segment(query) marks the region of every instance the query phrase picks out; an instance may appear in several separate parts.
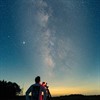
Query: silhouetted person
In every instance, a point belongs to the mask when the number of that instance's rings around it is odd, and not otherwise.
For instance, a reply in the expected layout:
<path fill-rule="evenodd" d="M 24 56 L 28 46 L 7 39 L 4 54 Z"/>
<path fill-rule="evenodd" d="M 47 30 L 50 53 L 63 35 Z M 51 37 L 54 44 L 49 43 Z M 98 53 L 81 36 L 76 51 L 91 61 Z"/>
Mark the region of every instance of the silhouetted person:
<path fill-rule="evenodd" d="M 46 100 L 46 90 L 40 83 L 40 76 L 37 76 L 35 79 L 35 84 L 31 85 L 27 91 L 26 92 L 26 100 L 30 100 L 29 95 L 31 93 L 32 94 L 31 98 L 33 98 L 31 100 Z M 44 98 L 42 99 L 42 91 L 44 94 Z"/>
<path fill-rule="evenodd" d="M 46 100 L 50 100 L 51 98 L 51 94 L 48 88 L 49 86 L 48 87 L 46 82 L 42 82 L 42 86 L 45 87 L 46 91 Z M 42 93 L 42 98 L 44 98 L 44 95 Z"/>

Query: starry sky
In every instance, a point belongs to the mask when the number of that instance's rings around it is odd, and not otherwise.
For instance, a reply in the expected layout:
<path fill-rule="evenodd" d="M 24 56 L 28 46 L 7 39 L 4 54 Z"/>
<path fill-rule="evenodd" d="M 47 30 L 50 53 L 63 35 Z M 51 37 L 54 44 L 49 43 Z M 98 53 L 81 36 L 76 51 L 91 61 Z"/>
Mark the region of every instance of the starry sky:
<path fill-rule="evenodd" d="M 0 80 L 12 81 L 17 83 L 24 88 L 24 93 L 30 85 L 34 83 L 34 79 L 37 75 L 41 76 L 41 81 L 45 81 L 48 83 L 52 95 L 79 94 L 100 94 L 100 0 L 0 0 Z"/>

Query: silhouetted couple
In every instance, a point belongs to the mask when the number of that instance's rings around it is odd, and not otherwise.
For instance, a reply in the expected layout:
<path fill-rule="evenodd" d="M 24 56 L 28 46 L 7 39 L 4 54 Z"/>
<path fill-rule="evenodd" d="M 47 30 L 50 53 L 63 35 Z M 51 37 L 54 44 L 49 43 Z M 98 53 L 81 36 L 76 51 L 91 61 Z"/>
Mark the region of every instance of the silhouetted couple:
<path fill-rule="evenodd" d="M 30 94 L 31 92 L 31 97 L 32 99 L 31 100 L 50 100 L 51 95 L 48 88 L 47 84 L 44 85 L 44 83 L 43 85 L 44 81 L 41 85 L 40 82 L 40 76 L 37 76 L 35 79 L 35 84 L 31 85 L 26 92 L 26 100 L 30 100 L 29 93 Z"/>

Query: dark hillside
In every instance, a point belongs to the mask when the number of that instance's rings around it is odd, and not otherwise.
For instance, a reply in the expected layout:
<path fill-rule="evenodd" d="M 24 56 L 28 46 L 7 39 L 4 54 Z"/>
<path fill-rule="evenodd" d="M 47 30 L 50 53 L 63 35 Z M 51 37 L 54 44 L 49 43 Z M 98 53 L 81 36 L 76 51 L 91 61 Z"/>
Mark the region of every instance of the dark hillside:
<path fill-rule="evenodd" d="M 79 95 L 70 95 L 68 96 L 62 96 L 56 97 L 52 97 L 51 100 L 100 100 L 100 95 L 87 96 Z M 25 96 L 16 96 L 18 97 L 11 98 L 7 99 L 9 98 L 0 98 L 0 100 L 25 100 Z"/>

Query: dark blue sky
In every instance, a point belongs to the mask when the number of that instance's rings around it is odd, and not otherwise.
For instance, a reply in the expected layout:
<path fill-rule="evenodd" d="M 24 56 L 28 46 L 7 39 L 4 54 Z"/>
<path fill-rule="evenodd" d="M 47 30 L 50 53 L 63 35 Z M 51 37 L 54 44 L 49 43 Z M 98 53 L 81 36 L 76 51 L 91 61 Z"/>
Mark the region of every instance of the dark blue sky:
<path fill-rule="evenodd" d="M 67 94 L 73 93 L 72 89 L 76 90 L 76 93 L 91 94 L 99 94 L 100 92 L 99 88 L 100 86 L 100 29 L 100 0 L 0 0 L 0 80 L 14 81 L 18 83 L 22 86 L 24 85 L 25 91 L 28 86 L 34 82 L 33 80 L 36 75 L 40 75 L 43 81 L 47 81 L 51 87 L 52 95 L 61 95 L 63 90 Z M 59 89 L 59 93 L 55 90 Z"/>

